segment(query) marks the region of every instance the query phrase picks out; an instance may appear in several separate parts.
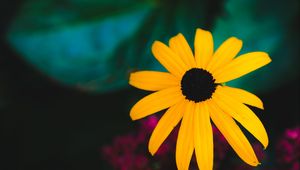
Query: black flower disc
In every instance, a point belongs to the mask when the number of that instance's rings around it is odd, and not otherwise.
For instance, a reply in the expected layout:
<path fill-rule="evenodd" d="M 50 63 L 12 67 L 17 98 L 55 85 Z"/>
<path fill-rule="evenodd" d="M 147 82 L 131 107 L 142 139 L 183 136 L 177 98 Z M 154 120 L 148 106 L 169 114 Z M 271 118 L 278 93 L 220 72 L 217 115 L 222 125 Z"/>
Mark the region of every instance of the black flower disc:
<path fill-rule="evenodd" d="M 181 89 L 182 93 L 186 98 L 187 99 L 193 101 L 197 103 L 198 102 L 204 101 L 210 98 L 216 89 L 217 83 L 216 85 L 215 80 L 212 75 L 212 74 L 205 70 L 200 68 L 192 68 L 185 73 L 181 81 Z"/>

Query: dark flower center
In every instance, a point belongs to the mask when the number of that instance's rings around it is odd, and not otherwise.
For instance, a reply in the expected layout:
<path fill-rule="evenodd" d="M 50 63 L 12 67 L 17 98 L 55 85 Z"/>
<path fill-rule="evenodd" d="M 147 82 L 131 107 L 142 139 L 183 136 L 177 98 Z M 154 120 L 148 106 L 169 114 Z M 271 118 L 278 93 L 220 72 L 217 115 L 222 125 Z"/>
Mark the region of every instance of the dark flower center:
<path fill-rule="evenodd" d="M 186 72 L 182 78 L 181 83 L 181 89 L 182 93 L 186 98 L 187 99 L 193 101 L 197 103 L 198 102 L 204 101 L 210 98 L 214 92 L 218 84 L 215 83 L 215 80 L 211 74 L 207 71 L 203 69 L 199 68 L 192 68 Z"/>

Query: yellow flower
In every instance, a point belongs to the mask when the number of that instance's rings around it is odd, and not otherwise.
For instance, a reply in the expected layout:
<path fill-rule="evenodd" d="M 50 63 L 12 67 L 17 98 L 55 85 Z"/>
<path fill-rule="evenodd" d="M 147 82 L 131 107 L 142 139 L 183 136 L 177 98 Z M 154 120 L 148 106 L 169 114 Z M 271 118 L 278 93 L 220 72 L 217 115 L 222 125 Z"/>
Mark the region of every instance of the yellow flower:
<path fill-rule="evenodd" d="M 130 76 L 130 84 L 143 90 L 156 91 L 137 102 L 130 111 L 130 115 L 133 120 L 139 119 L 167 108 L 167 110 L 158 123 L 151 136 L 149 143 L 149 151 L 153 156 L 160 146 L 173 129 L 182 119 L 176 146 L 176 162 L 178 170 L 188 170 L 191 158 L 193 154 L 194 150 L 199 168 L 202 170 L 213 170 L 213 138 L 211 120 L 224 136 L 228 142 L 240 158 L 250 165 L 257 166 L 259 163 L 251 145 L 235 121 L 237 121 L 254 136 L 266 148 L 268 144 L 268 136 L 264 127 L 259 119 L 245 104 L 263 109 L 263 103 L 257 96 L 244 90 L 227 86 L 224 83 L 240 77 L 261 67 L 272 61 L 266 52 L 255 52 L 247 53 L 235 58 L 242 46 L 242 41 L 234 37 L 227 39 L 214 53 L 213 40 L 211 32 L 200 29 L 197 29 L 195 37 L 194 46 L 195 52 L 193 53 L 183 35 L 179 34 L 170 39 L 169 43 L 169 47 L 158 41 L 153 42 L 152 52 L 155 57 L 169 72 L 145 71 L 134 72 Z"/>

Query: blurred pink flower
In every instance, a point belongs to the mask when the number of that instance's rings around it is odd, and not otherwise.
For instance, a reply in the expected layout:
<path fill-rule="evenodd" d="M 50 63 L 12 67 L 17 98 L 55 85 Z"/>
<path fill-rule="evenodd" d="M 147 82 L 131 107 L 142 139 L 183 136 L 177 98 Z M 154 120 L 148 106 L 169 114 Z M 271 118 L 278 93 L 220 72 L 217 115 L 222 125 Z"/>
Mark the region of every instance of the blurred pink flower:
<path fill-rule="evenodd" d="M 139 143 L 136 139 L 134 135 L 128 134 L 130 135 L 125 135 L 116 137 L 113 142 L 113 144 L 109 146 L 105 146 L 101 148 L 101 152 L 104 159 L 108 161 L 110 165 L 112 165 L 114 169 L 119 170 L 151 170 L 147 168 L 149 167 L 147 157 L 144 156 L 144 154 L 136 154 L 138 147 Z"/>
<path fill-rule="evenodd" d="M 282 137 L 279 141 L 276 147 L 276 152 L 277 150 L 276 156 L 277 154 L 277 160 L 280 165 L 280 166 L 284 167 L 288 170 L 299 170 L 300 149 L 300 127 L 298 127 L 291 129 L 287 129 Z"/>
<path fill-rule="evenodd" d="M 217 160 L 222 160 L 224 159 L 226 155 L 228 150 L 229 150 L 229 146 L 226 140 L 222 134 L 220 132 L 214 125 L 213 127 L 214 142 L 215 158 Z"/>
<path fill-rule="evenodd" d="M 146 149 L 145 145 L 148 145 L 148 139 L 150 138 L 151 134 L 158 122 L 159 118 L 155 116 L 151 116 L 142 120 L 137 131 L 122 135 L 114 138 L 112 144 L 102 147 L 101 150 L 102 157 L 116 170 L 157 170 L 176 169 L 174 154 L 176 146 L 176 139 L 178 131 L 178 127 L 175 127 L 173 131 L 164 142 L 156 153 L 157 157 L 152 157 Z M 282 169 L 272 169 L 275 170 L 299 170 L 299 162 L 297 162 L 295 158 L 299 158 L 299 127 L 294 129 L 290 129 L 286 131 L 283 137 L 279 142 L 277 148 L 280 159 L 285 163 L 292 162 L 289 169 L 277 167 Z M 230 152 L 230 147 L 226 140 L 216 127 L 213 126 L 214 142 L 214 169 L 217 170 L 223 169 L 223 165 L 229 166 L 234 170 L 251 170 L 255 168 L 242 164 L 235 164 L 235 161 L 230 161 L 229 155 L 233 152 Z M 261 144 L 255 143 L 253 147 L 257 156 L 260 161 L 267 159 L 266 155 L 262 154 L 264 153 Z M 193 157 L 190 168 L 198 169 L 197 164 L 194 157 Z"/>
<path fill-rule="evenodd" d="M 159 119 L 155 116 L 149 116 L 148 118 L 144 119 L 141 121 L 140 122 L 140 126 L 137 133 L 137 138 L 136 140 L 142 143 L 146 143 L 148 138 L 149 138 L 152 132 L 156 126 L 158 122 Z"/>

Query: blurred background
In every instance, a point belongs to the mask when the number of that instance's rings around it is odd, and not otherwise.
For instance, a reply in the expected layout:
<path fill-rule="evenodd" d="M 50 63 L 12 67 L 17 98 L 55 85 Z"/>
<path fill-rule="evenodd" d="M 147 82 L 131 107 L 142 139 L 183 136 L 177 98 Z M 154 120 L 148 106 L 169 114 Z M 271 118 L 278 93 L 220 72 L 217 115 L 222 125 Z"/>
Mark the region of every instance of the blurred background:
<path fill-rule="evenodd" d="M 253 145 L 262 165 L 256 168 L 245 165 L 229 147 L 215 128 L 215 169 L 226 170 L 268 169 L 277 170 L 299 170 L 300 144 L 300 125 L 299 62 L 300 58 L 299 45 L 299 0 L 278 1 L 240 0 L 122 0 L 5 0 L 1 2 L 0 29 L 0 114 L 1 140 L 0 153 L 2 157 L 0 165 L 1 170 L 152 170 L 169 170 L 176 169 L 174 156 L 176 135 L 176 128 L 154 158 L 146 151 L 149 137 L 161 113 L 134 123 L 130 120 L 129 111 L 135 102 L 149 93 L 128 86 L 128 73 L 137 70 L 164 70 L 151 54 L 150 47 L 155 39 L 167 43 L 170 38 L 179 32 L 183 33 L 192 46 L 196 27 L 212 31 L 216 48 L 228 37 L 235 36 L 243 40 L 243 48 L 240 54 L 252 51 L 267 51 L 273 60 L 268 66 L 237 80 L 230 82 L 229 85 L 245 89 L 256 94 L 264 101 L 265 110 L 261 111 L 253 108 L 264 124 L 269 134 L 271 145 L 263 152 L 260 145 L 246 132 Z M 190 169 L 197 169 L 194 159 Z"/>

